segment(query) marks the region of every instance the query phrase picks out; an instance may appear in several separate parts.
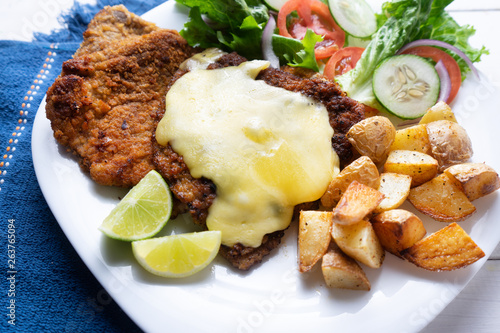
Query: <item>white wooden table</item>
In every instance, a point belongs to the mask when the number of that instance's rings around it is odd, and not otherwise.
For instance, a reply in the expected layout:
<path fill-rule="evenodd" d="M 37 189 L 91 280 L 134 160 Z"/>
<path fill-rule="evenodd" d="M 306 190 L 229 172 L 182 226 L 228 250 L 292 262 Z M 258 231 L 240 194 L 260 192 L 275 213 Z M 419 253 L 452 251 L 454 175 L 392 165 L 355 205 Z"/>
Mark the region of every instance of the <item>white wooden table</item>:
<path fill-rule="evenodd" d="M 490 258 L 470 283 L 441 313 L 423 332 L 427 333 L 442 332 L 448 332 L 463 333 L 468 332 L 481 333 L 500 332 L 500 246 L 497 246 Z M 459 24 L 468 24 L 475 27 L 476 33 L 470 40 L 471 44 L 477 47 L 484 45 L 489 49 L 490 54 L 483 57 L 481 62 L 475 66 L 486 75 L 498 90 L 500 86 L 500 44 L 496 33 L 500 32 L 498 25 L 500 21 L 500 0 L 456 0 L 447 8 Z"/>
<path fill-rule="evenodd" d="M 426 333 L 443 332 L 466 333 L 464 332 L 485 333 L 496 332 L 500 331 L 500 246 L 498 246 L 483 267 L 470 283 L 422 332 Z M 477 32 L 470 40 L 472 44 L 477 47 L 484 45 L 489 49 L 490 55 L 484 56 L 482 61 L 476 65 L 478 69 L 487 75 L 496 88 L 500 89 L 500 45 L 498 38 L 500 19 L 500 0 L 455 0 L 448 8 L 452 16 L 461 24 L 468 24 L 474 26 Z M 39 31 L 47 33 L 59 26 L 57 19 L 59 13 L 71 7 L 73 0 L 2 0 L 0 4 L 0 39 L 30 40 L 32 31 Z M 93 3 L 93 0 L 79 0 L 85 3 Z"/>

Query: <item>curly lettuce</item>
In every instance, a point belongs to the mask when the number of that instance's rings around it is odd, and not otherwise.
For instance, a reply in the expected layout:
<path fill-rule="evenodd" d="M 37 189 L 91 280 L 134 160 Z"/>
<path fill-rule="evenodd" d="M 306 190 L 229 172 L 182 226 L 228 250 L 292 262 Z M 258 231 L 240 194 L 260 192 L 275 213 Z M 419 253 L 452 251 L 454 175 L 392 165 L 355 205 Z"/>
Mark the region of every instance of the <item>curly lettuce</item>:
<path fill-rule="evenodd" d="M 313 30 L 308 29 L 303 39 L 299 40 L 278 35 L 273 35 L 273 49 L 280 59 L 280 63 L 286 63 L 290 66 L 295 67 L 301 67 L 311 69 L 317 72 L 320 70 L 315 57 L 315 47 L 316 43 L 320 42 L 324 39 L 312 31 Z"/>
<path fill-rule="evenodd" d="M 256 59 L 261 58 L 261 41 L 263 28 L 269 19 L 269 13 L 267 7 L 259 0 L 175 0 L 179 3 L 191 8 L 188 21 L 180 32 L 190 45 L 204 48 L 213 47 L 218 47 L 228 51 L 235 51 L 244 56 L 250 59 Z"/>
<path fill-rule="evenodd" d="M 188 19 L 180 33 L 190 45 L 204 48 L 217 47 L 229 52 L 234 51 L 248 59 L 262 59 L 262 50 L 261 43 L 263 30 L 269 19 L 269 12 L 263 1 L 257 0 L 175 0 L 179 3 L 190 8 Z M 304 39 L 300 40 L 273 35 L 273 47 L 282 64 L 307 68 L 320 71 L 315 58 L 314 49 L 316 43 L 324 39 L 312 31 L 308 31 Z"/>

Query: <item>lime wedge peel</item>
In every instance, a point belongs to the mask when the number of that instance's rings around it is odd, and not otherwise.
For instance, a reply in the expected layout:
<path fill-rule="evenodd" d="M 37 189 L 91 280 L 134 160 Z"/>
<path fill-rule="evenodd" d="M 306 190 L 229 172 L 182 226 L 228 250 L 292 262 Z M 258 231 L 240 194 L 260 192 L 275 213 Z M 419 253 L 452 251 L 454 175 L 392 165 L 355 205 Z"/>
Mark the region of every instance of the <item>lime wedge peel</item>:
<path fill-rule="evenodd" d="M 152 170 L 136 185 L 125 196 L 104 220 L 99 229 L 101 231 L 110 238 L 126 241 L 131 241 L 149 238 L 157 234 L 166 224 L 170 217 L 172 209 L 172 196 L 169 188 L 162 176 L 156 171 Z"/>
<path fill-rule="evenodd" d="M 190 276 L 200 271 L 209 265 L 215 258 L 219 250 L 221 243 L 221 231 L 204 231 L 200 232 L 173 235 L 131 242 L 133 253 L 136 259 L 142 267 L 151 273 L 159 276 L 173 278 L 180 278 Z"/>
<path fill-rule="evenodd" d="M 207 231 L 174 235 L 155 238 L 151 238 L 159 232 L 166 224 L 170 217 L 172 209 L 172 197 L 169 187 L 159 173 L 153 170 L 148 173 L 137 185 L 133 187 L 104 220 L 99 229 L 108 237 L 124 241 L 132 241 L 132 248 L 134 256 L 141 266 L 151 273 L 160 276 L 178 278 L 193 275 L 209 265 L 215 258 L 221 245 L 221 231 Z"/>

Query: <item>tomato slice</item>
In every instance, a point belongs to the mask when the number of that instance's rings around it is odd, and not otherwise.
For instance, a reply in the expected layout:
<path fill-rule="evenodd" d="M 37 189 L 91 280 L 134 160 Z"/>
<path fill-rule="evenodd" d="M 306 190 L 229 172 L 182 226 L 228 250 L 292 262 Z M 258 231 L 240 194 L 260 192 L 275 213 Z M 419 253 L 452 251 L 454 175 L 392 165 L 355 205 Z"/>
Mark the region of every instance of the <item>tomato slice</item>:
<path fill-rule="evenodd" d="M 457 94 L 462 82 L 461 73 L 460 69 L 457 63 L 454 58 L 444 51 L 434 47 L 430 46 L 417 46 L 406 50 L 401 53 L 406 54 L 411 54 L 431 59 L 437 63 L 437 62 L 441 60 L 449 74 L 451 82 L 451 87 L 450 94 L 446 102 L 449 104 L 453 101 Z"/>
<path fill-rule="evenodd" d="M 328 5 L 318 0 L 290 0 L 283 5 L 278 14 L 277 25 L 281 36 L 298 39 L 303 39 L 308 28 L 325 39 L 321 42 L 316 44 L 315 55 L 317 59 L 324 59 L 329 57 L 344 46 L 345 38 L 345 33 L 336 23 L 329 10 Z M 289 16 L 293 12 L 297 12 L 298 17 Z"/>
<path fill-rule="evenodd" d="M 342 49 L 341 49 L 332 55 L 325 66 L 323 74 L 328 78 L 333 80 L 336 76 L 341 75 L 353 69 L 364 51 L 364 48 L 358 47 L 347 47 Z"/>

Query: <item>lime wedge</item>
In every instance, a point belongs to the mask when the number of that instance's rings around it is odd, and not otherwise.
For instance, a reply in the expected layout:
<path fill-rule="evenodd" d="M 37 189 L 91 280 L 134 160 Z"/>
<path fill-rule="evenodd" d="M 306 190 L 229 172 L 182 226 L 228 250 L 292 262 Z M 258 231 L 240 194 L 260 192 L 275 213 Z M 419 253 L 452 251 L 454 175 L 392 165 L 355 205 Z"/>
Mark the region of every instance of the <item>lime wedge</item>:
<path fill-rule="evenodd" d="M 153 170 L 148 173 L 138 184 L 134 186 L 104 220 L 102 224 L 99 228 L 105 235 L 118 240 L 131 241 L 143 239 L 151 237 L 158 233 L 165 225 L 170 218 L 172 207 L 172 199 L 169 187 L 159 173 Z"/>
<path fill-rule="evenodd" d="M 132 242 L 132 248 L 135 257 L 142 267 L 153 274 L 164 277 L 179 278 L 192 275 L 200 271 L 211 263 L 217 254 L 221 244 L 221 231 L 204 231 L 192 233 L 173 235 Z"/>

